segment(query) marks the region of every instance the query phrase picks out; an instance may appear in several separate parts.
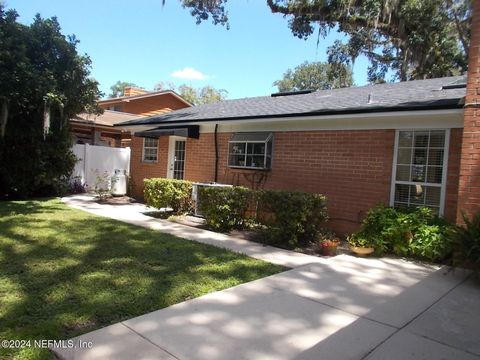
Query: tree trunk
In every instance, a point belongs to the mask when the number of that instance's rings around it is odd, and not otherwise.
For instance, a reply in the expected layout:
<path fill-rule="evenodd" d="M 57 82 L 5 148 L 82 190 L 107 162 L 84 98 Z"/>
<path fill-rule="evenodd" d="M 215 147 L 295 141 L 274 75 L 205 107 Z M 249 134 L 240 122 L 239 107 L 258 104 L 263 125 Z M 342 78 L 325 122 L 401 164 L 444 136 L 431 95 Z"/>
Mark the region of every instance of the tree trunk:
<path fill-rule="evenodd" d="M 44 113 L 44 117 L 43 134 L 45 140 L 47 136 L 50 128 L 50 107 L 45 101 Z"/>
<path fill-rule="evenodd" d="M 0 137 L 4 139 L 5 134 L 8 117 L 8 108 L 7 99 L 4 97 L 0 97 Z"/>

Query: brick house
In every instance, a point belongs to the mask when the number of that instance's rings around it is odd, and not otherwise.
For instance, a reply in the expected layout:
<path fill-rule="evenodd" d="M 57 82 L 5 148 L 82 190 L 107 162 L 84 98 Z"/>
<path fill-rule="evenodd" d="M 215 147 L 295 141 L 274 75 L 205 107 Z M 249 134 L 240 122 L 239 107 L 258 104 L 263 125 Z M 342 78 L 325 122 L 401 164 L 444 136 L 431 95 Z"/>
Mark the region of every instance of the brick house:
<path fill-rule="evenodd" d="M 171 111 L 193 106 L 174 91 L 169 90 L 154 92 L 149 92 L 139 88 L 133 87 L 126 87 L 124 90 L 124 96 L 98 101 L 98 106 L 104 109 L 104 113 L 100 115 L 88 114 L 80 114 L 70 121 L 75 143 L 82 144 L 99 145 L 113 147 L 126 147 L 130 146 L 131 135 L 129 131 L 122 130 L 121 128 L 114 128 L 115 124 L 139 118 L 143 116 L 148 116 L 160 114 L 164 114 Z"/>
<path fill-rule="evenodd" d="M 131 175 L 135 184 L 135 195 L 141 197 L 143 178 L 156 177 L 176 178 L 204 182 L 216 182 L 260 188 L 294 189 L 325 194 L 329 201 L 330 226 L 338 232 L 347 233 L 356 229 L 368 209 L 381 202 L 395 206 L 427 205 L 449 220 L 455 221 L 458 212 L 470 199 L 459 204 L 459 179 L 467 174 L 461 172 L 461 167 L 475 170 L 476 178 L 460 182 L 460 190 L 465 183 L 466 200 L 478 195 L 478 165 L 480 151 L 478 133 L 474 135 L 474 144 L 466 149 L 474 152 L 464 156 L 464 116 L 476 117 L 465 108 L 466 76 L 443 78 L 311 92 L 276 94 L 271 96 L 231 100 L 188 108 L 128 122 L 118 125 L 135 133 L 132 139 Z M 473 127 L 478 126 L 478 120 L 473 120 Z"/>
<path fill-rule="evenodd" d="M 361 220 L 368 209 L 380 203 L 396 206 L 422 205 L 430 207 L 450 221 L 462 222 L 461 211 L 470 216 L 480 210 L 480 0 L 473 3 L 472 35 L 469 55 L 468 76 L 462 76 L 365 86 L 361 87 L 289 94 L 273 94 L 269 97 L 246 98 L 193 107 L 131 121 L 118 125 L 135 133 L 132 142 L 131 172 L 137 197 L 142 195 L 144 177 L 168 177 L 204 182 L 218 182 L 258 187 L 301 190 L 326 194 L 329 202 L 330 227 L 339 233 L 348 233 L 357 229 Z"/>
<path fill-rule="evenodd" d="M 175 110 L 182 109 L 193 105 L 187 101 L 174 91 L 170 90 L 166 90 L 153 92 L 149 92 L 143 89 L 134 87 L 126 87 L 124 90 L 124 96 L 116 98 L 112 98 L 99 101 L 98 104 L 103 109 L 112 111 L 123 112 L 145 116 L 149 116 L 163 114 Z"/>

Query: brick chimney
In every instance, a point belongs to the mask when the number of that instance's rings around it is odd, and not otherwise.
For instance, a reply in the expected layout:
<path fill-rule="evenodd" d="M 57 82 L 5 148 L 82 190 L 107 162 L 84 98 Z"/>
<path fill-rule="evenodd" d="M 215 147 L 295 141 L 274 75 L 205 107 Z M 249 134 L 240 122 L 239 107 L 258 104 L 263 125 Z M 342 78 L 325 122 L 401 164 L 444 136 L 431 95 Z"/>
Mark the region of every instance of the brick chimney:
<path fill-rule="evenodd" d="M 473 15 L 471 33 L 471 40 L 469 52 L 468 73 L 464 113 L 464 122 L 459 183 L 458 206 L 457 223 L 463 223 L 461 212 L 462 210 L 470 217 L 480 210 L 480 1 L 477 0 L 473 2 Z"/>
<path fill-rule="evenodd" d="M 132 96 L 144 94 L 148 93 L 149 92 L 141 88 L 129 86 L 128 86 L 124 88 L 124 96 Z"/>

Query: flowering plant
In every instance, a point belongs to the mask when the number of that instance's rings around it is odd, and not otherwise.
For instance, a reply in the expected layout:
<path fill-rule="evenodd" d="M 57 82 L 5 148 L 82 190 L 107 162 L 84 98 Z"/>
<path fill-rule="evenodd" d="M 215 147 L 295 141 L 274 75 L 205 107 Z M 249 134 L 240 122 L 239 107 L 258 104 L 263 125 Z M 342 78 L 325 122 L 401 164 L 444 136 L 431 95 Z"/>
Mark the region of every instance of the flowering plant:
<path fill-rule="evenodd" d="M 321 242 L 321 246 L 324 247 L 337 247 L 339 245 L 339 241 L 337 240 L 322 240 Z"/>

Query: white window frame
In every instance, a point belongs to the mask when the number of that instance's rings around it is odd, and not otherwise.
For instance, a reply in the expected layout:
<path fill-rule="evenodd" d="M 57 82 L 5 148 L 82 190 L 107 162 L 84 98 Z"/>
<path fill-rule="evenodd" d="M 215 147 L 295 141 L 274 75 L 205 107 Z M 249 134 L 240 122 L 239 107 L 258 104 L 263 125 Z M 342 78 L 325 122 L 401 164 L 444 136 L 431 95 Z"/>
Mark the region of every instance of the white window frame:
<path fill-rule="evenodd" d="M 144 136 L 143 140 L 142 153 L 142 162 L 149 163 L 154 163 L 158 162 L 158 137 L 156 140 L 156 146 L 154 147 L 150 146 L 146 147 L 145 145 L 147 137 L 146 139 Z M 156 158 L 155 160 L 145 159 L 145 149 L 156 149 Z"/>
<path fill-rule="evenodd" d="M 174 136 L 169 136 L 169 145 L 167 167 L 167 178 L 172 179 L 174 179 L 174 175 L 175 155 L 175 145 L 177 141 L 185 141 L 184 160 L 184 167 L 183 171 L 185 180 L 186 168 L 187 148 L 187 144 L 188 142 L 186 137 Z"/>
<path fill-rule="evenodd" d="M 107 110 L 119 112 L 122 112 L 122 106 L 120 105 L 112 105 L 110 106 L 109 106 Z"/>
<path fill-rule="evenodd" d="M 231 168 L 247 169 L 258 170 L 271 170 L 273 165 L 273 133 L 270 133 L 266 140 L 253 140 L 237 141 L 231 140 L 228 142 L 227 157 L 227 166 Z M 248 144 L 265 144 L 265 150 L 264 157 L 263 166 L 252 166 L 230 165 L 230 156 L 235 154 L 230 153 L 230 144 L 245 144 L 245 154 L 244 152 L 245 158 L 244 163 L 246 164 L 247 156 L 251 156 L 256 154 L 248 154 L 247 150 L 248 148 Z M 270 155 L 270 165 L 271 166 L 267 167 L 267 162 L 268 146 L 271 146 Z"/>
<path fill-rule="evenodd" d="M 439 216 L 443 218 L 445 207 L 446 187 L 448 168 L 448 161 L 450 138 L 450 128 L 414 128 L 412 129 L 397 129 L 395 135 L 394 154 L 393 158 L 391 186 L 390 201 L 390 206 L 394 207 L 395 197 L 395 184 L 412 185 L 417 185 L 419 184 L 429 186 L 440 187 L 440 193 Z M 397 170 L 397 162 L 399 142 L 399 135 L 401 131 L 434 131 L 436 130 L 445 131 L 445 137 L 444 152 L 442 168 L 443 168 L 442 175 L 442 181 L 440 185 L 436 183 L 433 184 L 425 182 L 399 181 L 396 180 Z"/>

